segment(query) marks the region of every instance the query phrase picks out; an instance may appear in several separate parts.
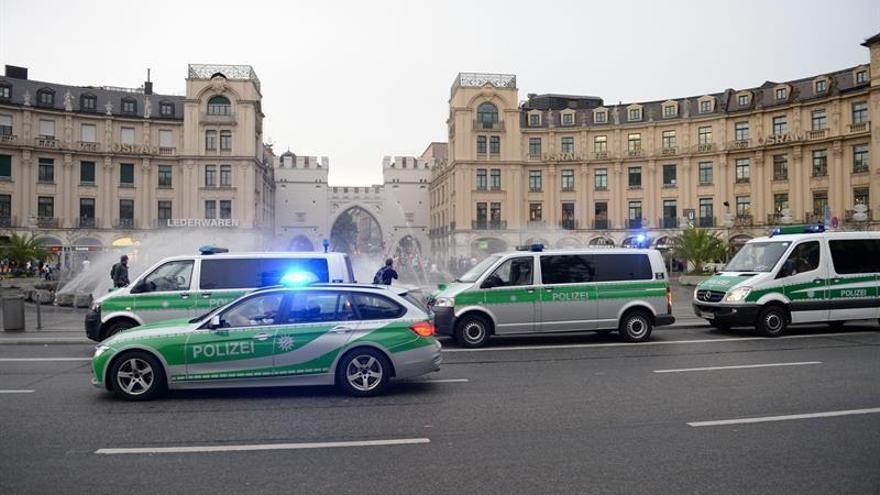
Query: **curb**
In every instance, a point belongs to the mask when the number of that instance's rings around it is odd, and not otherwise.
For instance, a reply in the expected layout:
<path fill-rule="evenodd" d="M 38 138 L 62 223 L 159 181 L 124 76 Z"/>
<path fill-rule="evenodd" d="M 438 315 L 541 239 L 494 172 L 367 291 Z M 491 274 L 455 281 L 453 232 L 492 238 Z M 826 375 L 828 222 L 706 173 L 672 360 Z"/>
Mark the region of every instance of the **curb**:
<path fill-rule="evenodd" d="M 96 345 L 97 343 L 88 339 L 80 337 L 37 337 L 15 338 L 4 338 L 0 337 L 0 346 L 5 345 L 37 345 L 52 344 L 75 345 Z"/>

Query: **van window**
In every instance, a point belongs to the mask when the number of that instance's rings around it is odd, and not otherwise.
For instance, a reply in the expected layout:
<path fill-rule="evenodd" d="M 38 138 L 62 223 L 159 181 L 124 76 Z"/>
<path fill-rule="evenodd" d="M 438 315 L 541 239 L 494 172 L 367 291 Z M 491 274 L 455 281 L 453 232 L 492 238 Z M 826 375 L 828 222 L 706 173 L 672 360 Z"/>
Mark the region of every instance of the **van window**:
<path fill-rule="evenodd" d="M 851 240 L 830 240 L 829 245 L 834 266 L 836 273 L 841 274 L 875 273 L 880 271 L 880 240 L 868 239 L 855 239 Z"/>
<path fill-rule="evenodd" d="M 221 327 L 236 328 L 276 324 L 284 295 L 281 291 L 259 295 L 247 299 L 229 309 L 222 314 L 221 319 Z"/>
<path fill-rule="evenodd" d="M 593 264 L 592 256 L 588 255 L 549 255 L 541 257 L 542 284 L 553 284 L 580 283 L 590 282 L 593 280 L 595 271 Z"/>
<path fill-rule="evenodd" d="M 365 294 L 358 293 L 353 294 L 354 302 L 360 317 L 363 320 L 376 320 L 397 318 L 403 315 L 405 309 L 394 302 L 384 297 L 372 294 Z"/>
<path fill-rule="evenodd" d="M 812 271 L 818 268 L 820 261 L 820 246 L 818 241 L 809 241 L 796 245 L 786 261 L 786 264 L 792 267 L 791 275 Z"/>
<path fill-rule="evenodd" d="M 355 320 L 355 315 L 349 295 L 330 292 L 303 292 L 295 292 L 287 318 L 288 323 L 316 323 Z"/>
<path fill-rule="evenodd" d="M 649 280 L 653 278 L 650 261 L 646 254 L 598 254 L 593 257 L 595 269 L 595 274 L 594 281 L 600 282 L 609 281 L 644 280 Z"/>
<path fill-rule="evenodd" d="M 143 293 L 167 291 L 182 291 L 189 290 L 193 266 L 193 260 L 183 260 L 179 261 L 171 261 L 160 266 L 148 275 L 132 289 L 132 293 Z"/>
<path fill-rule="evenodd" d="M 521 257 L 510 259 L 503 263 L 490 275 L 484 281 L 482 286 L 486 287 L 523 286 L 533 284 L 533 257 Z"/>
<path fill-rule="evenodd" d="M 200 290 L 255 288 L 280 284 L 280 280 L 285 274 L 296 271 L 308 272 L 314 274 L 319 282 L 329 282 L 329 276 L 327 260 L 323 258 L 278 258 L 228 259 L 220 258 L 216 259 L 202 259 L 200 278 Z"/>

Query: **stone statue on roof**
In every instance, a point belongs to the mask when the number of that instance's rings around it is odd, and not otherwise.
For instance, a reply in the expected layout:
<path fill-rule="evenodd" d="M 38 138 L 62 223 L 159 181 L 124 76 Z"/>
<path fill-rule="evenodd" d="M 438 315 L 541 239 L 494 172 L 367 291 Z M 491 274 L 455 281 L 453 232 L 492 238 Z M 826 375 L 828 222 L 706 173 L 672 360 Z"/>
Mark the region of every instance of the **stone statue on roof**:
<path fill-rule="evenodd" d="M 65 92 L 64 99 L 64 107 L 65 111 L 72 111 L 73 109 L 73 98 L 69 90 Z"/>
<path fill-rule="evenodd" d="M 113 107 L 111 102 L 109 100 L 105 105 L 106 116 L 107 115 L 112 115 L 112 111 Z"/>
<path fill-rule="evenodd" d="M 149 98 L 145 98 L 144 111 L 144 117 L 145 119 L 149 119 L 151 115 L 152 109 L 151 99 Z"/>
<path fill-rule="evenodd" d="M 31 106 L 31 96 L 29 91 L 26 91 L 23 98 L 23 102 L 24 106 Z"/>

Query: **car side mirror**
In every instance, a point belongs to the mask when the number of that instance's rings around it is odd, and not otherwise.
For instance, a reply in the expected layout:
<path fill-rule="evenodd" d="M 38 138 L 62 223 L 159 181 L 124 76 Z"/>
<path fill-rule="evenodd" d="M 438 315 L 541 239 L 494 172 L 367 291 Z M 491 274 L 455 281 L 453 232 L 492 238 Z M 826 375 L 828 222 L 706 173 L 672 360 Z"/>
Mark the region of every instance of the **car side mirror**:
<path fill-rule="evenodd" d="M 501 279 L 495 275 L 491 275 L 485 279 L 480 288 L 488 289 L 500 286 L 502 283 Z"/>
<path fill-rule="evenodd" d="M 212 316 L 208 324 L 208 328 L 212 330 L 217 329 L 221 327 L 221 319 L 219 315 L 215 315 L 213 316 Z"/>

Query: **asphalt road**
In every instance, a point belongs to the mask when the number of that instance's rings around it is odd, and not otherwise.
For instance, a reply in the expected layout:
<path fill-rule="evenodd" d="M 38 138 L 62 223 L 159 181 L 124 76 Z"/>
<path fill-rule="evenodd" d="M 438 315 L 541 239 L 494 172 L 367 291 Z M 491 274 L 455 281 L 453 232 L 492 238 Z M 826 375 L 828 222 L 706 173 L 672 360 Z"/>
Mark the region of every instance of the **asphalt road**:
<path fill-rule="evenodd" d="M 487 350 L 472 351 L 446 346 L 442 371 L 424 378 L 433 382 L 398 383 L 385 397 L 352 400 L 329 388 L 298 388 L 176 392 L 150 403 L 125 403 L 89 385 L 88 362 L 57 359 L 89 357 L 90 345 L 0 345 L 0 493 L 433 493 L 879 493 L 880 485 L 880 332 L 876 325 L 850 325 L 835 333 L 823 327 L 795 330 L 789 338 L 765 339 L 746 332 L 719 332 L 700 326 L 657 329 L 650 344 L 623 344 L 612 336 L 589 334 L 568 337 L 499 339 Z M 196 449 L 192 452 L 107 453 L 100 449 Z M 701 422 L 743 418 L 753 421 L 715 425 Z M 363 445 L 376 440 L 387 445 Z"/>

